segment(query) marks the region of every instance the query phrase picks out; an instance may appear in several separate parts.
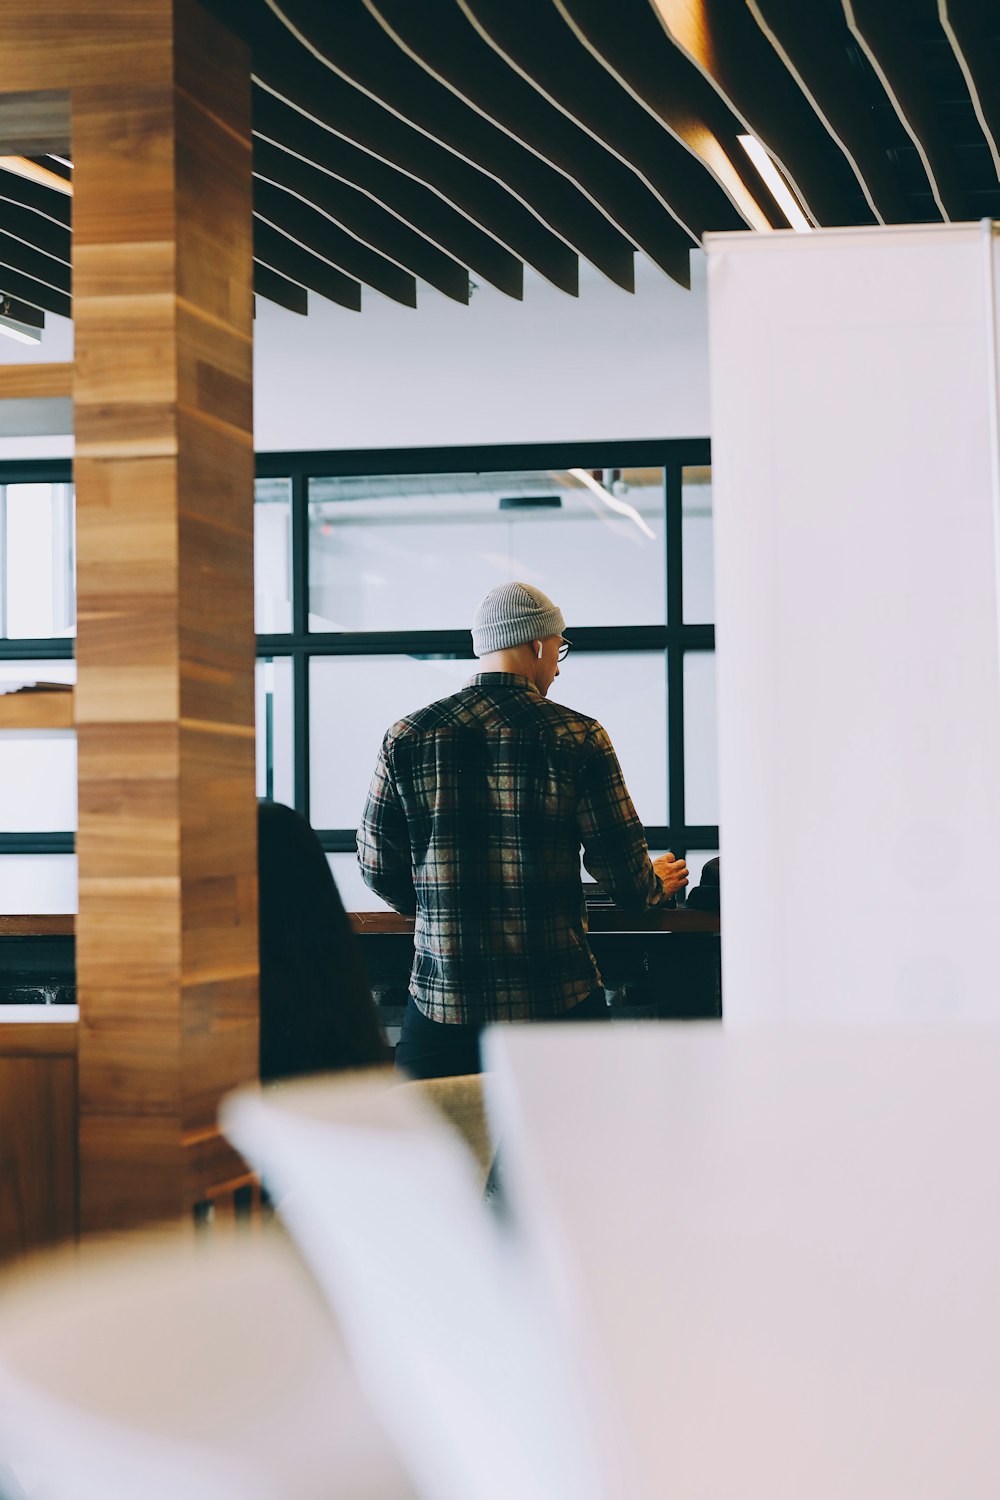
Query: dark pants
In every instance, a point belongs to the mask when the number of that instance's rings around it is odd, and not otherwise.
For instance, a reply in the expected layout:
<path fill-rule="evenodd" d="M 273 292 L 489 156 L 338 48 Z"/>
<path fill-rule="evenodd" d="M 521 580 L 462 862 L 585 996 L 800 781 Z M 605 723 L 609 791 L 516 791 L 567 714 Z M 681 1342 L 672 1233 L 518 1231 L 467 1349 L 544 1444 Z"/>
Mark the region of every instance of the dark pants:
<path fill-rule="evenodd" d="M 412 997 L 408 997 L 400 1038 L 395 1055 L 396 1066 L 413 1078 L 450 1077 L 481 1072 L 480 1047 L 481 1026 L 446 1023 L 431 1020 L 420 1011 Z M 604 990 L 598 989 L 575 1007 L 551 1019 L 557 1021 L 608 1020 L 609 1013 Z"/>

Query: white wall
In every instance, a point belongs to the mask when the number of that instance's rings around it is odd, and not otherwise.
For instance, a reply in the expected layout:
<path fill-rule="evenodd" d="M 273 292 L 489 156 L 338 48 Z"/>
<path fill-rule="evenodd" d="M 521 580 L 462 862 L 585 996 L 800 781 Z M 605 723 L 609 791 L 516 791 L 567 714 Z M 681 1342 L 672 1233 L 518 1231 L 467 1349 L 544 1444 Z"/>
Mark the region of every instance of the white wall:
<path fill-rule="evenodd" d="M 723 975 L 727 1019 L 998 1016 L 996 930 L 1000 888 L 1000 712 L 995 521 L 991 493 L 991 402 L 987 358 L 993 326 L 986 290 L 990 243 L 976 224 L 709 239 L 721 820 L 724 830 Z"/>
<path fill-rule="evenodd" d="M 704 254 L 692 252 L 692 290 L 682 289 L 640 255 L 636 256 L 636 293 L 626 293 L 582 262 L 580 297 L 569 297 L 526 270 L 524 300 L 519 303 L 481 282 L 465 307 L 420 283 L 417 309 L 405 308 L 366 288 L 361 313 L 349 312 L 311 293 L 307 318 L 258 298 L 254 332 L 255 442 L 258 451 L 432 446 L 704 436 L 709 432 L 707 311 Z M 72 360 L 72 324 L 49 316 L 40 347 L 4 341 L 1 363 Z M 71 455 L 72 437 L 0 438 L 0 459 Z"/>
<path fill-rule="evenodd" d="M 581 295 L 573 299 L 526 271 L 523 303 L 480 283 L 467 308 L 421 286 L 415 311 L 365 290 L 363 312 L 354 314 L 312 295 L 306 319 L 259 300 L 255 331 L 255 440 L 258 451 L 426 446 L 704 436 L 709 432 L 707 334 L 704 256 L 695 252 L 690 293 L 637 255 L 637 293 L 625 293 L 587 266 L 581 266 Z"/>

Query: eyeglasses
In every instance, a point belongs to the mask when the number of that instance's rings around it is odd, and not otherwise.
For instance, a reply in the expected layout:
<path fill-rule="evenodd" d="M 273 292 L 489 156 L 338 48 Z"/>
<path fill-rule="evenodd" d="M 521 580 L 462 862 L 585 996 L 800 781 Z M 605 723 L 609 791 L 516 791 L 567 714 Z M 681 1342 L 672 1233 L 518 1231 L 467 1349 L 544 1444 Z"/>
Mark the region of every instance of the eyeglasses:
<path fill-rule="evenodd" d="M 564 637 L 561 637 L 557 660 L 560 662 L 565 660 L 571 648 L 571 642 Z"/>

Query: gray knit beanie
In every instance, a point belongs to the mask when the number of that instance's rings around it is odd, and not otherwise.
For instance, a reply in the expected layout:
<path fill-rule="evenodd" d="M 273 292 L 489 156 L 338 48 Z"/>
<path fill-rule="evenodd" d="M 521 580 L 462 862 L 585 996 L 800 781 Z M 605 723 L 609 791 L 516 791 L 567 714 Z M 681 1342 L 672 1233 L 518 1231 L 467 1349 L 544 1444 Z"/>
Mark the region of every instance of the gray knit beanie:
<path fill-rule="evenodd" d="M 473 649 L 477 657 L 562 633 L 565 623 L 562 613 L 542 591 L 529 584 L 511 582 L 500 585 L 489 592 L 476 610 L 472 628 Z"/>

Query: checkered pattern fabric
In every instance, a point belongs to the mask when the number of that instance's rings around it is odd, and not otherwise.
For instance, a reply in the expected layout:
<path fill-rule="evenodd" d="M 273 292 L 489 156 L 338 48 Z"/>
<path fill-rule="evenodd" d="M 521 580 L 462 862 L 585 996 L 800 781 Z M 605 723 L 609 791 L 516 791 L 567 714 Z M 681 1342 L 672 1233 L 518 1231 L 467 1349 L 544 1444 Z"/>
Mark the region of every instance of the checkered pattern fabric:
<path fill-rule="evenodd" d="M 394 723 L 383 740 L 358 838 L 358 860 L 367 885 L 399 912 L 415 915 L 415 954 L 409 989 L 419 1008 L 432 1020 L 469 1024 L 542 1018 L 561 1014 L 587 997 L 602 982 L 589 944 L 580 873 L 581 844 L 587 870 L 613 894 L 619 906 L 634 910 L 664 904 L 665 899 L 610 741 L 601 725 L 541 696 L 527 679 L 510 673 L 481 673 L 458 692 Z"/>

